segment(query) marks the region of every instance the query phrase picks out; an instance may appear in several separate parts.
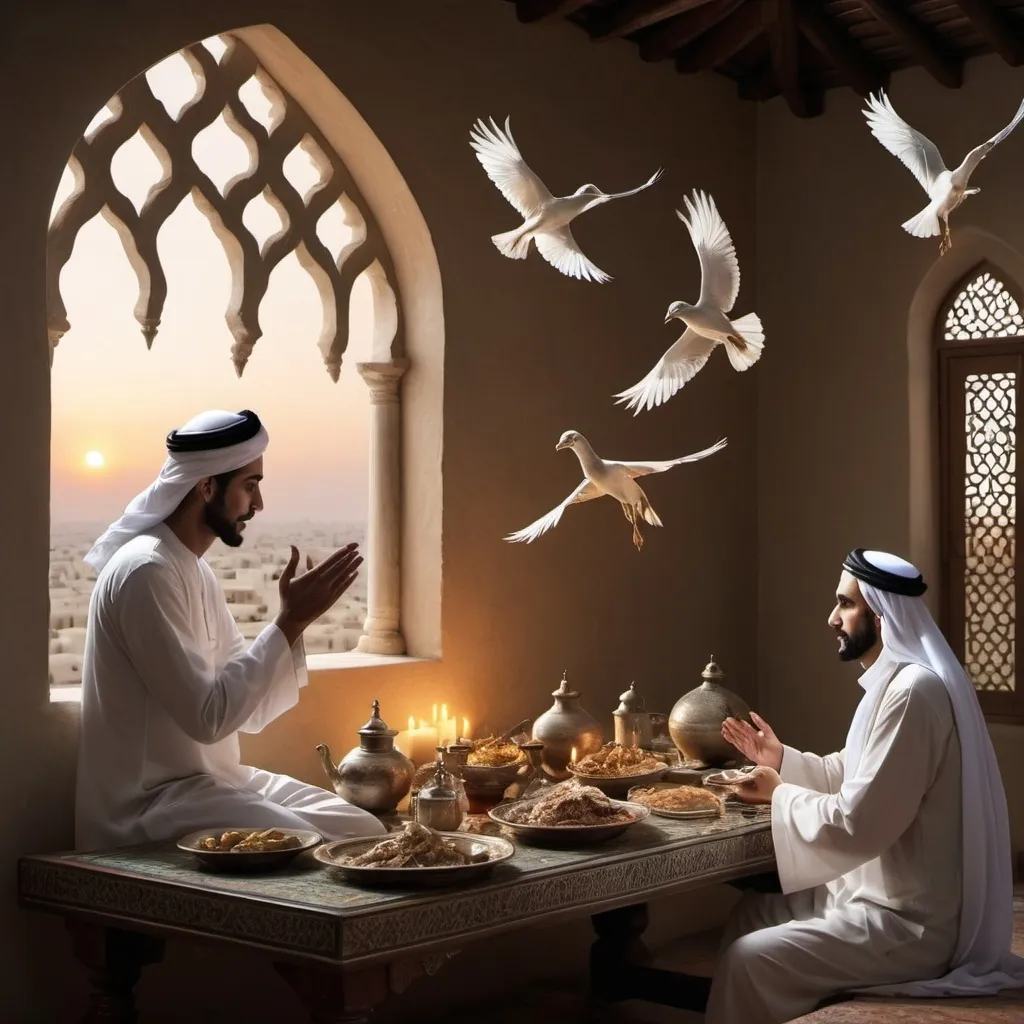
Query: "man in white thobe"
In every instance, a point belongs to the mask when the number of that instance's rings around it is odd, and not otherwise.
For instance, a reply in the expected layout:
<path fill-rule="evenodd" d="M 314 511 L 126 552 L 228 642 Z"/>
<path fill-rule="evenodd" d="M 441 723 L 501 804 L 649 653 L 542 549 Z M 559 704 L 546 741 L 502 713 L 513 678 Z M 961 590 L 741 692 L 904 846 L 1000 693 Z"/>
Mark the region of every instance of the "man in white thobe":
<path fill-rule="evenodd" d="M 130 503 L 124 514 L 99 539 L 84 560 L 99 572 L 90 603 L 83 670 L 82 721 L 76 792 L 76 846 L 85 850 L 179 837 L 200 828 L 234 827 L 311 829 L 330 839 L 386 833 L 378 819 L 321 788 L 240 764 L 239 732 L 256 733 L 297 703 L 300 688 L 307 683 L 302 631 L 341 596 L 356 577 L 360 558 L 354 544 L 346 546 L 298 576 L 296 548 L 279 581 L 281 611 L 248 647 L 239 632 L 218 582 L 203 556 L 217 537 L 233 548 L 241 544 L 246 523 L 262 506 L 260 483 L 268 434 L 254 413 L 247 410 L 237 414 L 214 411 L 199 415 L 167 438 L 168 456 L 157 480 Z"/>
<path fill-rule="evenodd" d="M 979 995 L 1024 985 L 1024 961 L 1012 954 L 1012 884 L 1007 806 L 993 751 L 974 689 L 921 599 L 926 587 L 916 567 L 889 553 L 856 549 L 847 557 L 829 622 L 838 635 L 840 659 L 861 662 L 863 695 L 842 751 L 822 757 L 782 745 L 764 720 L 751 714 L 757 728 L 729 718 L 722 735 L 760 766 L 736 795 L 749 803 L 771 803 L 773 835 L 782 894 L 745 894 L 728 923 L 706 1010 L 706 1024 L 782 1024 L 814 1009 L 823 999 L 846 992 L 912 996 Z"/>

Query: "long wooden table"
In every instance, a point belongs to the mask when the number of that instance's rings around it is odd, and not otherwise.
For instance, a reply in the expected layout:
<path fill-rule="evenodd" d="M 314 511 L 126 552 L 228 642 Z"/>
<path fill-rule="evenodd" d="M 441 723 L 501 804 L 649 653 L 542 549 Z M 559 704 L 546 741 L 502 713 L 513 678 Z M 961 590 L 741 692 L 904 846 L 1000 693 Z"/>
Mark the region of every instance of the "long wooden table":
<path fill-rule="evenodd" d="M 443 889 L 367 889 L 344 884 L 306 853 L 281 871 L 249 876 L 202 872 L 193 858 L 169 842 L 106 852 L 29 855 L 19 860 L 19 904 L 63 915 L 72 931 L 76 955 L 90 970 L 92 986 L 87 1022 L 121 1024 L 135 1020 L 133 988 L 144 965 L 160 960 L 166 936 L 249 947 L 271 959 L 318 1023 L 367 1021 L 370 1011 L 423 973 L 433 974 L 459 949 L 490 934 L 571 918 L 592 916 L 598 933 L 591 964 L 636 952 L 647 900 L 696 887 L 758 874 L 774 867 L 769 808 L 745 809 L 729 805 L 723 818 L 680 822 L 652 816 L 609 841 L 577 849 L 554 849 L 518 844 L 515 856 L 477 883 Z"/>

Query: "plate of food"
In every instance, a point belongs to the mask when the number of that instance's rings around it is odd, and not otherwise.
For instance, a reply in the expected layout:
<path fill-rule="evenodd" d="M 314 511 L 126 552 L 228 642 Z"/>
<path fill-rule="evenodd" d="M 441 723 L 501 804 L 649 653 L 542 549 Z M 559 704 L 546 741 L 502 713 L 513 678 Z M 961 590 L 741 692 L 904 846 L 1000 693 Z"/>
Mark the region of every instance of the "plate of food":
<path fill-rule="evenodd" d="M 201 830 L 183 837 L 177 844 L 177 848 L 195 856 L 201 866 L 209 870 L 231 872 L 272 870 L 290 862 L 301 852 L 318 846 L 324 839 L 314 831 L 280 829 L 222 828 Z"/>
<path fill-rule="evenodd" d="M 513 781 L 527 758 L 523 750 L 515 743 L 502 737 L 489 737 L 468 742 L 473 746 L 460 770 L 464 781 L 472 786 L 503 789 Z"/>
<path fill-rule="evenodd" d="M 650 786 L 638 786 L 631 789 L 628 795 L 630 801 L 647 806 L 654 815 L 679 820 L 713 818 L 721 816 L 724 812 L 724 801 L 720 796 L 702 787 L 663 782 Z"/>
<path fill-rule="evenodd" d="M 479 878 L 515 854 L 514 844 L 501 836 L 437 831 L 413 821 L 386 837 L 356 838 L 325 843 L 314 851 L 314 857 L 336 875 L 347 881 L 366 885 L 443 886 Z"/>
<path fill-rule="evenodd" d="M 704 785 L 729 787 L 737 785 L 742 785 L 749 781 L 749 774 L 755 770 L 756 765 L 750 765 L 739 768 L 726 769 L 710 773 L 704 777 Z"/>
<path fill-rule="evenodd" d="M 568 765 L 569 772 L 584 784 L 598 788 L 611 797 L 625 797 L 631 788 L 657 782 L 670 767 L 648 751 L 633 747 L 625 747 L 612 743 L 604 746 L 596 752 Z"/>
<path fill-rule="evenodd" d="M 548 789 L 538 797 L 501 804 L 487 812 L 492 820 L 514 832 L 517 838 L 542 845 L 583 845 L 603 841 L 621 833 L 650 814 L 649 808 L 640 804 L 613 799 L 599 789 L 572 778 Z"/>

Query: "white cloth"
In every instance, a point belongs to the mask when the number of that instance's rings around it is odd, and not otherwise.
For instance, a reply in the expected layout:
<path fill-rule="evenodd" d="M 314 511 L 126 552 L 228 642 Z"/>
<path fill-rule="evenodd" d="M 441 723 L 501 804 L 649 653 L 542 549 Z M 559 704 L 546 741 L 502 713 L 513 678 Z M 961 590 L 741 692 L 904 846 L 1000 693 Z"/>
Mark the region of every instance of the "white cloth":
<path fill-rule="evenodd" d="M 1024 959 L 1010 952 L 1013 931 L 1011 846 L 1005 793 L 992 744 L 974 687 L 922 600 L 886 592 L 861 581 L 860 588 L 870 608 L 881 618 L 883 648 L 897 661 L 927 667 L 942 680 L 953 710 L 962 753 L 962 906 L 958 940 L 948 973 L 934 980 L 884 989 L 884 993 L 917 996 L 975 996 L 1024 986 Z"/>
<path fill-rule="evenodd" d="M 81 849 L 104 848 L 170 838 L 204 827 L 309 827 L 330 839 L 385 833 L 379 819 L 320 788 L 240 764 L 239 731 L 255 733 L 296 704 L 307 677 L 301 640 L 291 649 L 279 627 L 269 624 L 247 649 L 209 564 L 189 551 L 163 523 L 121 545 L 100 574 L 90 604 L 83 672 L 82 721 L 76 792 L 76 845 Z"/>
<path fill-rule="evenodd" d="M 934 673 L 918 665 L 900 665 L 885 651 L 860 680 L 865 692 L 850 729 L 846 750 L 823 757 L 786 747 L 781 768 L 782 782 L 772 797 L 772 825 L 779 876 L 786 897 L 749 897 L 729 926 L 728 937 L 742 936 L 725 949 L 711 991 L 706 1024 L 779 1024 L 814 1009 L 821 999 L 841 991 L 932 978 L 945 973 L 957 941 L 961 898 L 961 759 L 952 708 L 943 683 Z"/>
<path fill-rule="evenodd" d="M 267 448 L 270 439 L 263 425 L 250 440 L 232 446 L 204 451 L 169 453 L 156 480 L 130 502 L 121 517 L 107 528 L 83 559 L 98 574 L 117 550 L 133 537 L 164 521 L 178 506 L 196 484 L 205 478 L 234 471 L 259 458 Z M 194 418 L 181 431 L 202 429 L 218 418 L 225 422 L 237 419 L 237 415 L 218 411 L 210 411 Z"/>

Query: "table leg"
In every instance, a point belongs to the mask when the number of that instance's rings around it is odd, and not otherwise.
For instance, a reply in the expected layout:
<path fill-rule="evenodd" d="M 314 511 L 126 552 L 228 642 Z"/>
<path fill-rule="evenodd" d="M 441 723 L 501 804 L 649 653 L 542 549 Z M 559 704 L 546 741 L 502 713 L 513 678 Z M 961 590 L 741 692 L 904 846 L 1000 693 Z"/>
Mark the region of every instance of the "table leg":
<path fill-rule="evenodd" d="M 590 953 L 590 991 L 594 998 L 607 1002 L 637 999 L 703 1013 L 710 988 L 710 979 L 703 978 L 649 966 L 652 957 L 641 938 L 648 924 L 647 904 L 637 904 L 594 915 L 592 920 L 597 936 Z"/>
<path fill-rule="evenodd" d="M 106 927 L 75 919 L 68 919 L 67 926 L 72 936 L 74 955 L 88 969 L 91 986 L 88 1009 L 82 1024 L 135 1024 L 137 1017 L 134 995 L 134 987 L 145 965 L 159 962 L 163 955 L 163 941 L 147 935 Z"/>

